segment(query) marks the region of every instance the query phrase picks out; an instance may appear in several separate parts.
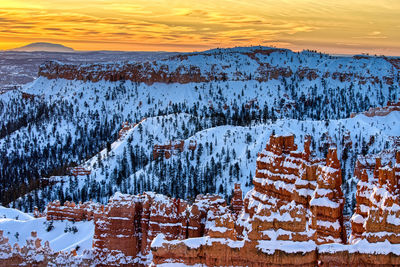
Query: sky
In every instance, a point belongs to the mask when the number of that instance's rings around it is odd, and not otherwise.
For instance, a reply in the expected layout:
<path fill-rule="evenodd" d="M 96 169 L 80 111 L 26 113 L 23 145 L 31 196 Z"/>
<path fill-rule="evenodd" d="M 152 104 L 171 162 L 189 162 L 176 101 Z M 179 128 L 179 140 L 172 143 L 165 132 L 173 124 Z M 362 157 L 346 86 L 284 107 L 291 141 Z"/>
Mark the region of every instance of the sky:
<path fill-rule="evenodd" d="M 284 47 L 297 51 L 307 49 L 337 54 L 358 54 L 362 53 L 392 55 L 400 56 L 400 0 L 268 0 L 212 0 L 171 0 L 167 1 L 151 0 L 72 0 L 68 1 L 42 0 L 0 0 L 0 50 L 22 46 L 34 42 L 48 42 L 59 43 L 80 50 L 172 51 L 202 51 L 210 48 L 258 45 Z"/>

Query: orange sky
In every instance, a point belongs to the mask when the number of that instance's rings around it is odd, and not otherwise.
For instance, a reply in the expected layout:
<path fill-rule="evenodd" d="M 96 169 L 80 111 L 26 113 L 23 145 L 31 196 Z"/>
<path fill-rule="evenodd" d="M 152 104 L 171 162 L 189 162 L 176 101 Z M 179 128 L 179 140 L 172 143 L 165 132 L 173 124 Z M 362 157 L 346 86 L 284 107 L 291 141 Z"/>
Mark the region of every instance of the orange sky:
<path fill-rule="evenodd" d="M 41 41 L 60 43 L 78 50 L 136 50 L 195 51 L 218 47 L 261 45 L 272 45 L 289 48 L 294 50 L 311 49 L 332 53 L 359 53 L 366 52 L 373 54 L 400 55 L 400 0 L 280 0 L 240 0 L 201 0 L 172 0 L 168 1 L 154 0 L 129 0 L 124 1 L 106 0 L 75 0 L 65 1 L 43 0 L 0 0 L 0 49 L 7 49 Z"/>

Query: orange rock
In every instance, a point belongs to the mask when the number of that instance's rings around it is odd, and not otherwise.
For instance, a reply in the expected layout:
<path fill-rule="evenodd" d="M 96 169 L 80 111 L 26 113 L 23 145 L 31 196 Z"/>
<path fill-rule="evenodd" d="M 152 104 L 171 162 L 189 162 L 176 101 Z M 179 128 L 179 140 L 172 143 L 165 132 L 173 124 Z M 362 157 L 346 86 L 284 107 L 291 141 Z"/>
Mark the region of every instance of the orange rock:
<path fill-rule="evenodd" d="M 76 221 L 74 222 L 85 220 L 92 220 L 95 212 L 100 209 L 100 205 L 91 201 L 83 203 L 84 204 L 80 203 L 77 205 L 73 202 L 66 201 L 63 206 L 61 206 L 59 200 L 51 202 L 47 205 L 47 212 L 46 216 L 47 220 L 63 220 Z"/>
<path fill-rule="evenodd" d="M 240 184 L 235 184 L 234 189 L 233 198 L 232 196 L 231 205 L 233 210 L 236 215 L 237 215 L 242 211 L 243 207 L 243 202 L 241 186 Z"/>

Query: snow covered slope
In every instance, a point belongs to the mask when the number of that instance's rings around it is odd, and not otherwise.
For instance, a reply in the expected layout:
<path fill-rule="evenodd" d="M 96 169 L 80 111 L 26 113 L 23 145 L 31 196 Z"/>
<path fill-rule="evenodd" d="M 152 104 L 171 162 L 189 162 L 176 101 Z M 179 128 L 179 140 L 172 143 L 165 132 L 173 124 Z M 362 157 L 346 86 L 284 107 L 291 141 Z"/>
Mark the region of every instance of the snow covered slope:
<path fill-rule="evenodd" d="M 17 210 L 0 206 L 0 230 L 3 230 L 3 236 L 9 237 L 9 241 L 12 246 L 17 243 L 21 247 L 25 245 L 28 238 L 30 238 L 32 231 L 36 231 L 38 235 L 42 240 L 42 244 L 49 240 L 50 248 L 55 251 L 69 251 L 72 249 L 77 249 L 78 254 L 85 249 L 90 249 L 92 246 L 94 231 L 94 225 L 93 221 L 78 222 L 74 223 L 66 221 L 46 221 L 46 217 L 38 218 L 34 218 L 27 214 Z M 76 227 L 76 233 L 71 229 Z"/>

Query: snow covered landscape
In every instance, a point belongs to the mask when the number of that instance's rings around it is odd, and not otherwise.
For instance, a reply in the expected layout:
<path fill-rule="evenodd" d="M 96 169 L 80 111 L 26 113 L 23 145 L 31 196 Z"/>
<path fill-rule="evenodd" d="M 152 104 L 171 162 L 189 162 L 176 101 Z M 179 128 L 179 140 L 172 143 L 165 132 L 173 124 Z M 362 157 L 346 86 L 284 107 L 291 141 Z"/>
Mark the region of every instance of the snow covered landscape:
<path fill-rule="evenodd" d="M 335 56 L 311 51 L 293 52 L 289 50 L 258 46 L 217 49 L 195 53 L 174 54 L 162 59 L 103 62 L 46 62 L 39 67 L 39 77 L 17 89 L 8 90 L 0 95 L 0 180 L 1 206 L 0 213 L 0 252 L 9 262 L 21 260 L 38 237 L 42 242 L 36 249 L 43 262 L 57 264 L 95 265 L 103 261 L 109 264 L 130 264 L 166 266 L 170 264 L 243 265 L 265 262 L 272 264 L 289 264 L 297 259 L 295 253 L 303 252 L 302 264 L 313 264 L 319 252 L 324 262 L 343 253 L 349 257 L 353 254 L 400 255 L 397 244 L 399 215 L 397 209 L 398 150 L 400 145 L 399 58 L 379 56 Z M 237 256 L 219 258 L 213 254 L 217 246 L 228 255 L 237 250 Z M 374 226 L 374 222 L 383 218 L 380 212 L 389 212 L 382 227 Z M 274 258 L 277 253 L 289 254 L 287 263 L 280 257 Z M 183 257 L 182 248 L 192 251 L 192 256 Z M 361 187 L 369 188 L 366 196 L 360 192 Z M 388 239 L 394 244 L 385 248 Z"/>
<path fill-rule="evenodd" d="M 48 241 L 51 249 L 55 251 L 67 251 L 74 249 L 79 253 L 86 249 L 90 249 L 92 246 L 94 230 L 94 225 L 92 221 L 80 222 L 75 223 L 58 221 L 54 222 L 48 222 L 45 217 L 37 218 L 15 209 L 0 207 L 0 229 L 3 230 L 3 235 L 9 238 L 10 243 L 13 247 L 17 243 L 21 248 L 26 244 L 26 240 L 31 237 L 31 231 L 36 231 L 38 236 L 41 238 L 43 243 Z M 76 227 L 77 232 L 73 233 L 72 227 Z"/>

